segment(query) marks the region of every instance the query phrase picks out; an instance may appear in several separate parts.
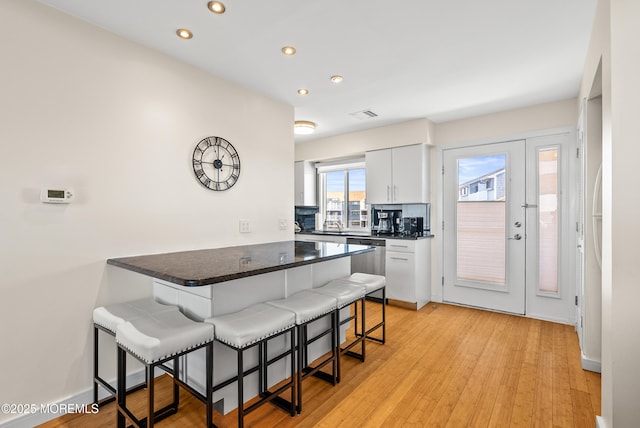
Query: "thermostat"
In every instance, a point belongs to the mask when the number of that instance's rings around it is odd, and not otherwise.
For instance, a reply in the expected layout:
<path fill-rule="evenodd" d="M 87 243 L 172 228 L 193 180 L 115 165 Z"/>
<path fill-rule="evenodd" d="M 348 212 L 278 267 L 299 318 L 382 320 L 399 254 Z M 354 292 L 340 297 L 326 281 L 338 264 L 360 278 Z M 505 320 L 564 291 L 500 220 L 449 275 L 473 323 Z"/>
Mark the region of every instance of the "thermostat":
<path fill-rule="evenodd" d="M 61 189 L 47 188 L 41 190 L 40 197 L 41 202 L 46 203 L 70 203 L 73 198 L 73 194 L 71 189 Z"/>

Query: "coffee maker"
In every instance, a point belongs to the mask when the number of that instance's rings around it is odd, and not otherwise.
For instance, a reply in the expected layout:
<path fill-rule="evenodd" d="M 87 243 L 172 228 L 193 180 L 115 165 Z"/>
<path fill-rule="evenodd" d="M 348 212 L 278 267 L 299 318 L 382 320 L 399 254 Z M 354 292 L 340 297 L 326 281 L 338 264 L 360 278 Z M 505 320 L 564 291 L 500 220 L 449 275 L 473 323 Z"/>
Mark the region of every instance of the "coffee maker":
<path fill-rule="evenodd" d="M 390 235 L 394 233 L 394 224 L 393 213 L 381 211 L 377 213 L 378 223 L 378 234 L 386 234 Z"/>
<path fill-rule="evenodd" d="M 390 210 L 374 208 L 373 207 L 372 212 L 373 225 L 372 223 L 372 233 L 375 235 L 393 235 L 399 231 L 399 223 L 402 216 L 402 210 Z"/>

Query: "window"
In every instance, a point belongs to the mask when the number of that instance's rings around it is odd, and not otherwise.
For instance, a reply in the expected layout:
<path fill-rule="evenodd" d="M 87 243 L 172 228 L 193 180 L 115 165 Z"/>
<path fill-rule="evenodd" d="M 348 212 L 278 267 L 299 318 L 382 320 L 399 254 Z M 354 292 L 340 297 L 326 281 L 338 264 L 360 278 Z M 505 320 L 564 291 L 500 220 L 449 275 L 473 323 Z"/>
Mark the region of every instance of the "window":
<path fill-rule="evenodd" d="M 323 220 L 324 229 L 342 230 L 347 229 L 353 230 L 369 228 L 368 217 L 368 209 L 365 204 L 366 196 L 366 169 L 363 161 L 359 159 L 351 162 L 329 163 L 317 164 L 320 214 Z"/>
<path fill-rule="evenodd" d="M 468 280 L 502 285 L 506 285 L 506 248 L 505 243 L 507 229 L 506 218 L 506 207 L 504 193 L 504 184 L 502 184 L 502 193 L 493 191 L 496 184 L 504 183 L 504 177 L 506 165 L 506 154 L 458 159 L 458 182 L 459 194 L 456 208 L 457 252 L 457 278 Z"/>

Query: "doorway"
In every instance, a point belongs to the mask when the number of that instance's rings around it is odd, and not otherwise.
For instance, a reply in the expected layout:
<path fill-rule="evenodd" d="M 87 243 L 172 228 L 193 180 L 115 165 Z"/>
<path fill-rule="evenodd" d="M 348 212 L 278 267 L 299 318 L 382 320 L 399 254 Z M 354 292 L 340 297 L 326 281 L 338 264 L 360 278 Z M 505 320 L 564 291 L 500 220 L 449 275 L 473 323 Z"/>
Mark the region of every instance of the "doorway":
<path fill-rule="evenodd" d="M 571 277 L 574 265 L 569 223 L 571 216 L 569 192 L 571 161 L 570 151 L 572 134 L 567 133 L 499 143 L 443 150 L 444 220 L 444 260 L 443 301 L 571 324 L 575 320 L 574 287 Z"/>

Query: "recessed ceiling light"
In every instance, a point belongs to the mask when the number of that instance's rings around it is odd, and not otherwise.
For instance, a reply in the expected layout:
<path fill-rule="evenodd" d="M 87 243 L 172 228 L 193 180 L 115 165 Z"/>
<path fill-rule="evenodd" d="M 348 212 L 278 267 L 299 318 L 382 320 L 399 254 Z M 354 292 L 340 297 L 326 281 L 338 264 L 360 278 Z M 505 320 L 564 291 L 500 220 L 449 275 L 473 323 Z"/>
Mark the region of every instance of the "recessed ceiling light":
<path fill-rule="evenodd" d="M 309 90 L 305 88 L 300 88 L 302 89 L 298 89 L 297 93 L 302 96 L 304 96 L 309 94 Z"/>
<path fill-rule="evenodd" d="M 300 135 L 307 135 L 313 133 L 315 129 L 316 125 L 314 122 L 306 121 L 295 121 L 294 124 L 294 133 Z"/>
<path fill-rule="evenodd" d="M 343 77 L 340 75 L 334 75 L 329 79 L 334 83 L 339 83 L 343 81 Z"/>
<path fill-rule="evenodd" d="M 296 52 L 296 51 L 295 47 L 291 46 L 286 46 L 281 49 L 281 50 L 284 55 L 291 56 L 295 54 Z"/>
<path fill-rule="evenodd" d="M 207 6 L 210 11 L 216 14 L 222 14 L 225 12 L 226 8 L 224 4 L 218 1 L 210 1 Z"/>
<path fill-rule="evenodd" d="M 176 33 L 180 38 L 185 39 L 190 39 L 194 36 L 193 35 L 190 30 L 184 29 L 178 29 L 176 32 Z"/>

